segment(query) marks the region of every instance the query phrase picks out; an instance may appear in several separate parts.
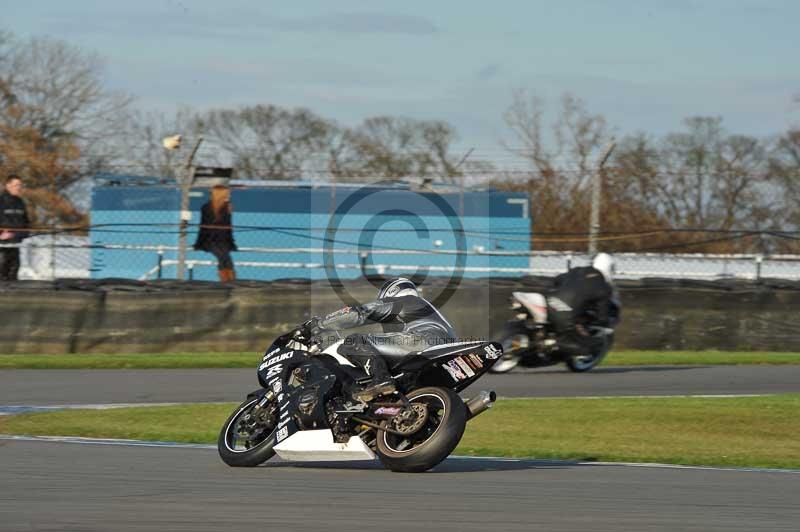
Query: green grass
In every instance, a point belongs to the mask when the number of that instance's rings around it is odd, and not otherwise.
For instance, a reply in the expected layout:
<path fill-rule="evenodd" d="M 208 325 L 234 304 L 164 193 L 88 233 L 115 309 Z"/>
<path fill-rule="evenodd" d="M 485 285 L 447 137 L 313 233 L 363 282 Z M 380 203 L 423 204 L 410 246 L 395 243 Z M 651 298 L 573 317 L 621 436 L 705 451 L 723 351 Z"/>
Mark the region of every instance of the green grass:
<path fill-rule="evenodd" d="M 49 435 L 135 439 L 159 441 L 169 441 L 189 443 L 205 443 L 216 442 L 220 427 L 236 405 L 232 403 L 214 403 L 173 406 L 135 407 L 104 410 L 65 410 L 54 412 L 0 416 L 0 434 Z"/>
<path fill-rule="evenodd" d="M 800 393 L 766 397 L 728 398 L 681 398 L 511 399 L 499 400 L 493 409 L 470 422 L 457 454 L 473 455 L 616 461 L 654 462 L 695 465 L 784 468 L 800 468 Z M 230 404 L 142 407 L 98 411 L 65 411 L 0 417 L 0 433 L 13 434 L 126 438 L 203 443 L 215 442 L 220 427 L 235 405 Z"/>
<path fill-rule="evenodd" d="M 764 397 L 718 398 L 684 398 L 522 399 L 503 400 L 496 410 L 475 419 L 465 434 L 458 451 L 465 454 L 612 461 L 654 462 L 679 464 L 789 468 L 800 468 L 800 394 Z"/>
<path fill-rule="evenodd" d="M 33 354 L 17 355 L 0 355 L 0 369 L 134 369 L 175 368 L 255 368 L 260 361 L 261 353 L 252 352 L 251 353 L 174 353 L 152 354 L 74 354 L 52 355 Z M 800 364 L 800 353 L 700 351 L 622 351 L 610 353 L 603 364 L 632 366 L 647 365 L 760 365 Z"/>

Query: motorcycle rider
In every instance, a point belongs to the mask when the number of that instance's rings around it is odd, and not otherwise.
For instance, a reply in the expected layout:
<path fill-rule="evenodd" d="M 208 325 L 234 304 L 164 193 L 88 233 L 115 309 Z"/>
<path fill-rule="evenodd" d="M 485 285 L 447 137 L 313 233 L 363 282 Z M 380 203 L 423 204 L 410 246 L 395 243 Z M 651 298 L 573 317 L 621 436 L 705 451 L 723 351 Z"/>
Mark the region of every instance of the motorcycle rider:
<path fill-rule="evenodd" d="M 548 316 L 559 336 L 558 345 L 560 351 L 579 355 L 591 353 L 603 346 L 604 338 L 590 334 L 578 320 L 588 313 L 593 315 L 592 323 L 606 327 L 611 326 L 612 318 L 609 313 L 614 292 L 613 279 L 615 271 L 614 259 L 606 253 L 599 253 L 595 257 L 591 266 L 574 268 L 554 278 L 554 287 L 547 296 Z"/>
<path fill-rule="evenodd" d="M 342 308 L 323 317 L 314 317 L 302 326 L 308 337 L 317 335 L 323 331 L 335 331 L 352 328 L 371 323 L 382 323 L 384 333 L 380 334 L 352 334 L 346 337 L 344 343 L 339 349 L 339 353 L 364 369 L 371 378 L 370 384 L 354 391 L 351 395 L 357 401 L 369 401 L 378 396 L 394 393 L 397 389 L 388 368 L 380 352 L 396 356 L 422 350 L 430 346 L 455 341 L 455 333 L 452 326 L 433 305 L 421 296 L 415 284 L 407 278 L 399 277 L 387 280 L 380 289 L 377 300 L 360 306 Z"/>

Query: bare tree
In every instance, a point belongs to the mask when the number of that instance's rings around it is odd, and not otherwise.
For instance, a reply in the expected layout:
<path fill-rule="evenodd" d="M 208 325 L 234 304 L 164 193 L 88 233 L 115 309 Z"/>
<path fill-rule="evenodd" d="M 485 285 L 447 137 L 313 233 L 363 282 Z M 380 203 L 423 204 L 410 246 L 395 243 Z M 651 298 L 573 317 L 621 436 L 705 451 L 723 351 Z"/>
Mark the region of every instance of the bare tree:
<path fill-rule="evenodd" d="M 784 234 L 784 238 L 781 242 L 781 251 L 795 253 L 800 252 L 800 244 L 799 235 L 793 232 L 800 230 L 800 211 L 797 206 L 800 202 L 800 129 L 791 129 L 779 137 L 773 144 L 769 158 L 769 176 L 772 183 L 777 189 L 774 195 L 778 200 L 774 202 L 772 214 L 775 219 L 780 220 L 781 229 L 789 232 Z"/>
<path fill-rule="evenodd" d="M 261 178 L 287 180 L 302 178 L 307 171 L 319 170 L 320 161 L 325 161 L 325 152 L 334 124 L 305 109 L 286 110 L 272 105 L 257 105 L 236 110 L 224 109 L 209 111 L 200 117 L 198 125 L 211 142 L 226 151 L 241 178 Z"/>
<path fill-rule="evenodd" d="M 621 141 L 614 158 L 616 178 L 675 229 L 703 229 L 719 231 L 768 229 L 775 225 L 768 209 L 770 189 L 767 169 L 768 159 L 765 143 L 757 138 L 726 134 L 719 117 L 693 117 L 685 120 L 686 131 L 670 134 L 662 139 L 654 139 L 642 134 L 627 137 Z M 753 240 L 718 242 L 694 249 L 700 251 L 746 251 L 756 245 Z M 676 236 L 676 240 L 697 240 L 696 235 L 689 239 Z M 757 245 L 763 248 L 766 242 L 762 241 Z"/>
<path fill-rule="evenodd" d="M 793 129 L 780 136 L 775 143 L 770 156 L 770 174 L 774 177 L 782 184 L 792 197 L 793 201 L 800 200 L 800 129 Z"/>
<path fill-rule="evenodd" d="M 86 53 L 64 42 L 45 38 L 37 38 L 21 41 L 7 33 L 0 36 L 0 141 L 0 163 L 5 171 L 18 173 L 33 187 L 44 187 L 54 194 L 60 194 L 85 176 L 101 167 L 109 158 L 108 148 L 113 131 L 112 122 L 128 104 L 129 98 L 104 88 L 102 61 L 95 55 Z M 69 212 L 70 208 L 53 210 L 53 202 L 38 203 L 32 198 L 37 207 L 58 217 L 57 212 Z"/>
<path fill-rule="evenodd" d="M 127 117 L 123 134 L 118 137 L 123 153 L 117 160 L 118 165 L 128 169 L 132 173 L 144 173 L 155 177 L 175 178 L 185 161 L 186 151 L 191 149 L 193 144 L 192 140 L 201 134 L 200 120 L 197 114 L 188 107 L 184 107 L 169 115 L 159 112 L 146 112 L 139 110 L 131 112 Z M 182 135 L 185 139 L 179 150 L 166 150 L 162 145 L 163 138 L 178 134 Z M 218 163 L 213 157 L 217 154 L 212 150 L 210 155 L 204 153 L 205 162 Z"/>
<path fill-rule="evenodd" d="M 582 187 L 594 172 L 598 155 L 611 136 L 611 132 L 604 117 L 590 113 L 586 108 L 584 102 L 570 94 L 566 92 L 562 97 L 559 117 L 554 127 L 554 131 L 559 149 L 559 155 L 566 157 L 570 162 L 572 172 L 576 177 L 577 185 Z"/>
<path fill-rule="evenodd" d="M 456 138 L 456 131 L 448 124 L 441 121 L 423 121 L 399 117 L 380 116 L 369 118 L 348 133 L 347 138 L 351 155 L 348 162 L 349 166 L 348 173 L 359 179 L 418 177 L 427 176 L 436 177 L 445 181 L 451 181 L 460 174 L 457 168 L 458 161 L 450 152 L 452 143 Z"/>
<path fill-rule="evenodd" d="M 536 95 L 529 95 L 526 91 L 518 90 L 513 93 L 512 103 L 504 114 L 504 119 L 513 136 L 513 142 L 501 140 L 501 144 L 508 150 L 515 155 L 530 161 L 532 168 L 543 175 L 555 174 L 555 158 L 553 154 L 545 149 L 543 117 L 544 111 L 544 101 Z"/>
<path fill-rule="evenodd" d="M 696 241 L 697 235 L 658 233 L 670 229 L 710 229 L 726 231 L 750 229 L 772 230 L 776 225 L 768 207 L 767 156 L 764 142 L 755 138 L 725 133 L 719 117 L 693 117 L 685 120 L 685 130 L 658 139 L 641 134 L 624 137 L 615 151 L 612 166 L 604 180 L 602 207 L 603 230 L 630 234 L 617 240 L 613 236 L 601 245 L 608 250 L 637 249 Z M 588 179 L 594 171 L 597 155 L 611 133 L 604 117 L 590 113 L 580 100 L 568 94 L 562 97 L 557 117 L 549 128 L 544 123 L 544 100 L 518 91 L 504 116 L 514 140 L 503 144 L 512 152 L 530 162 L 531 172 L 521 177 L 527 178 L 536 232 L 569 233 L 585 231 L 588 221 Z M 713 243 L 695 250 L 726 251 L 769 248 L 764 240 L 747 239 L 740 241 Z M 547 247 L 563 249 L 571 247 L 566 244 L 549 243 Z M 643 230 L 652 234 L 646 239 L 637 237 Z"/>
<path fill-rule="evenodd" d="M 658 142 L 641 135 L 626 138 L 620 144 L 614 162 L 630 180 L 630 185 L 637 188 L 642 197 L 650 198 L 652 206 L 662 211 L 676 227 L 687 227 L 729 229 L 753 220 L 753 203 L 760 199 L 758 195 L 760 184 L 765 182 L 766 152 L 762 142 L 751 137 L 726 134 L 721 125 L 721 119 L 716 117 L 693 117 L 685 120 L 686 131 L 670 134 Z"/>
<path fill-rule="evenodd" d="M 515 91 L 512 103 L 503 116 L 513 135 L 513 142 L 501 141 L 504 147 L 519 157 L 530 161 L 532 168 L 542 175 L 553 175 L 558 174 L 571 185 L 581 187 L 593 172 L 596 157 L 611 135 L 611 130 L 603 116 L 590 113 L 582 100 L 568 93 L 562 95 L 556 119 L 548 129 L 543 122 L 545 101 L 535 94 L 531 95 L 524 91 Z"/>
<path fill-rule="evenodd" d="M 504 117 L 513 139 L 501 141 L 504 147 L 516 156 L 529 162 L 530 172 L 510 176 L 506 181 L 525 179 L 525 188 L 531 196 L 531 212 L 534 230 L 539 233 L 552 233 L 552 237 L 533 242 L 533 246 L 554 249 L 577 249 L 586 246 L 580 235 L 566 236 L 565 233 L 581 233 L 587 231 L 589 223 L 590 201 L 589 180 L 595 171 L 597 158 L 611 135 L 611 129 L 601 115 L 591 113 L 580 99 L 568 94 L 562 96 L 555 120 L 549 125 L 545 124 L 545 103 L 542 98 L 524 91 L 516 91 Z M 609 225 L 609 214 L 603 213 L 604 230 L 614 230 L 620 221 L 616 219 Z M 614 205 L 614 199 L 609 197 L 607 188 L 603 201 L 604 212 L 608 205 Z M 637 204 L 631 203 L 626 207 L 630 213 L 637 212 Z M 631 216 L 640 222 L 643 216 Z"/>
<path fill-rule="evenodd" d="M 450 126 L 442 122 L 386 117 L 371 118 L 352 130 L 304 109 L 289 110 L 270 105 L 257 105 L 238 109 L 220 109 L 197 114 L 185 108 L 169 119 L 158 113 L 132 113 L 127 130 L 130 162 L 136 167 L 156 175 L 173 176 L 182 159 L 160 148 L 160 139 L 169 134 L 188 131 L 190 135 L 205 135 L 207 149 L 200 152 L 203 159 L 234 166 L 240 178 L 261 178 L 287 180 L 321 177 L 349 181 L 389 177 L 422 176 L 432 175 L 447 179 L 459 174 L 449 150 L 456 133 Z"/>

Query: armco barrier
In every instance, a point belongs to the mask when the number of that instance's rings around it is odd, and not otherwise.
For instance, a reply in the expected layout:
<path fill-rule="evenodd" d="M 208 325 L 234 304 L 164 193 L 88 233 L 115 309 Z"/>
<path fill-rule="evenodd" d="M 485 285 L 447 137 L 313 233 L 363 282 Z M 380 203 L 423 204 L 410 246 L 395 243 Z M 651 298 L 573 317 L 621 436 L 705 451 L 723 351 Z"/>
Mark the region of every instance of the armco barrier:
<path fill-rule="evenodd" d="M 107 280 L 26 281 L 0 284 L 0 353 L 102 353 L 224 351 L 260 351 L 278 334 L 314 314 L 322 314 L 342 306 L 340 296 L 324 281 L 241 282 L 229 285 L 207 282 Z M 716 281 L 691 281 L 647 279 L 618 283 L 623 304 L 623 321 L 617 332 L 617 347 L 655 350 L 698 349 L 800 351 L 800 339 L 794 319 L 800 306 L 800 283 L 766 279 L 759 282 L 734 280 Z M 511 313 L 506 302 L 513 290 L 538 291 L 550 284 L 549 278 L 497 278 L 464 280 L 441 311 L 465 338 L 489 338 L 498 333 Z M 377 292 L 366 280 L 346 281 L 343 287 L 359 301 L 366 301 Z M 429 299 L 442 288 L 433 280 L 423 284 Z"/>

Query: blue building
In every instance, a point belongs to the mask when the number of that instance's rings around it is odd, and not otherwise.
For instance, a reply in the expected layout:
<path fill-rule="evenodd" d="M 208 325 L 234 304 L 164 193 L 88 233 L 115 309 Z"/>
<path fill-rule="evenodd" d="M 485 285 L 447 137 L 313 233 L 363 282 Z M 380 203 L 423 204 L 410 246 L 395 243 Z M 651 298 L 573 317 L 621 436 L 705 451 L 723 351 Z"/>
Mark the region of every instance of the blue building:
<path fill-rule="evenodd" d="M 365 273 L 413 274 L 419 266 L 429 269 L 427 274 L 449 276 L 454 269 L 462 270 L 467 277 L 521 275 L 517 270 L 527 268 L 531 228 L 527 195 L 486 189 L 463 191 L 447 187 L 419 188 L 400 182 L 386 182 L 377 185 L 231 181 L 234 235 L 240 251 L 233 254 L 239 279 L 270 280 L 285 278 L 325 279 L 333 269 L 339 278 L 355 278 Z M 131 176 L 98 176 L 93 192 L 91 212 L 92 278 L 175 278 L 179 242 L 180 190 L 174 182 Z M 201 205 L 208 200 L 208 188 L 192 188 L 189 206 L 193 215 L 189 223 L 187 263 L 193 279 L 212 280 L 217 279 L 215 257 L 193 249 Z"/>

